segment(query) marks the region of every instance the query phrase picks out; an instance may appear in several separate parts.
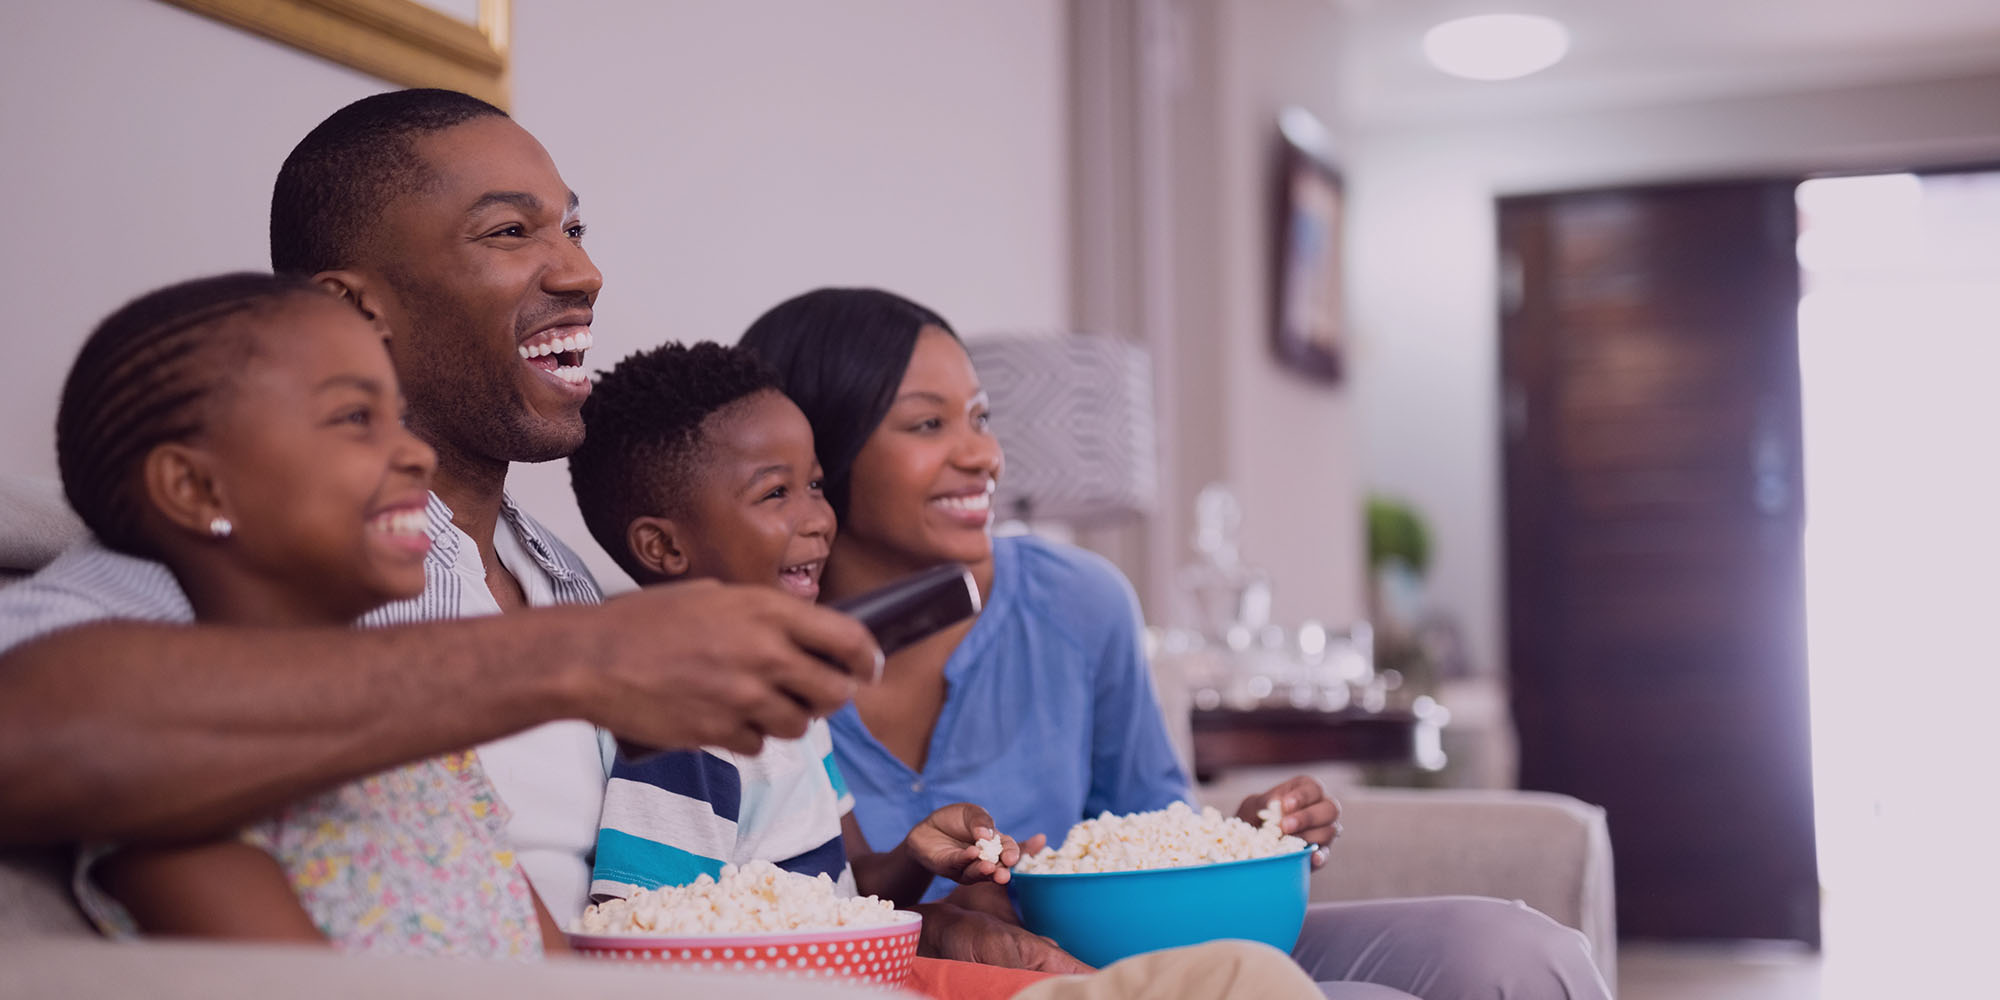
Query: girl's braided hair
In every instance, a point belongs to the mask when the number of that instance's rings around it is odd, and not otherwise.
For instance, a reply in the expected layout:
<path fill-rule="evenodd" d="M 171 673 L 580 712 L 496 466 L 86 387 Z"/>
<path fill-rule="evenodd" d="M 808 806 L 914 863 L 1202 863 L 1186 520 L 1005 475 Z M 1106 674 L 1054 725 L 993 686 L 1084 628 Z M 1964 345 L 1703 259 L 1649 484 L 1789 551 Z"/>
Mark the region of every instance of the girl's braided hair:
<path fill-rule="evenodd" d="M 202 430 L 213 400 L 254 352 L 255 339 L 250 330 L 233 319 L 270 311 L 287 297 L 328 294 L 304 278 L 245 272 L 196 279 L 160 289 L 135 299 L 107 317 L 84 342 L 63 386 L 56 424 L 57 460 L 67 501 L 104 546 L 130 554 L 156 559 L 160 554 L 144 535 L 142 463 L 156 445 L 195 438 Z"/>

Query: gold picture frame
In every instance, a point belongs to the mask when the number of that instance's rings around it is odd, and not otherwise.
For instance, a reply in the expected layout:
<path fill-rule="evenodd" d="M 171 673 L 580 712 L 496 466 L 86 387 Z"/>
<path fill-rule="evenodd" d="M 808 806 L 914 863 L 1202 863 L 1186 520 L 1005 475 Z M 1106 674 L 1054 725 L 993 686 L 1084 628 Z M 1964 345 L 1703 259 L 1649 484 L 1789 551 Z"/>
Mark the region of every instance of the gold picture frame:
<path fill-rule="evenodd" d="M 478 0 L 478 20 L 472 23 L 415 0 L 164 0 L 174 4 L 403 86 L 448 88 L 469 94 L 508 109 L 511 85 L 509 56 L 511 0 Z"/>

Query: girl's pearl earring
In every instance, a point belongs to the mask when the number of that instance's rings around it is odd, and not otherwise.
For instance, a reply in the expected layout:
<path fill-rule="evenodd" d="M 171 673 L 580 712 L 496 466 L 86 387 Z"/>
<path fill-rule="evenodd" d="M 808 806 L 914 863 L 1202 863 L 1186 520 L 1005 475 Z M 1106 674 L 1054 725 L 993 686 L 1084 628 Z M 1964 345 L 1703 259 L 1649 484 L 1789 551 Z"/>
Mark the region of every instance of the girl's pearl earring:
<path fill-rule="evenodd" d="M 225 517 L 216 516 L 209 522 L 208 529 L 212 536 L 219 539 L 229 537 L 233 531 L 233 523 Z"/>

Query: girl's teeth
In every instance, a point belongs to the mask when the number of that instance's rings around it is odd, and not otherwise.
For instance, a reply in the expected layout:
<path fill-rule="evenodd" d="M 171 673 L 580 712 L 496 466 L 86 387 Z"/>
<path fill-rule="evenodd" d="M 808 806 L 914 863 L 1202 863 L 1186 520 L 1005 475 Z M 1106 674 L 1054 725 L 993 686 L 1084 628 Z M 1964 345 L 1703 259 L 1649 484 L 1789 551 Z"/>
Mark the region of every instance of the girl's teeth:
<path fill-rule="evenodd" d="M 423 510 L 407 510 L 379 515 L 371 521 L 370 527 L 381 532 L 391 534 L 418 535 L 428 533 L 428 516 Z"/>

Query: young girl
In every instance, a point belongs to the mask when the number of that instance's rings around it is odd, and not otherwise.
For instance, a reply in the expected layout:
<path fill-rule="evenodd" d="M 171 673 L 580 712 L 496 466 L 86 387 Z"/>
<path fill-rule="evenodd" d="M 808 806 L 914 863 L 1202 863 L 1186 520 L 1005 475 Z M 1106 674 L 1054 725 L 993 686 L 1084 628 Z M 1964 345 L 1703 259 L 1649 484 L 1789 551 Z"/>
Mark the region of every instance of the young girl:
<path fill-rule="evenodd" d="M 190 281 L 142 296 L 107 318 L 86 341 L 62 391 L 57 428 L 58 463 L 69 502 L 105 547 L 165 564 L 180 585 L 198 622 L 234 626 L 344 628 L 374 607 L 421 593 L 429 541 L 425 507 L 436 456 L 402 425 L 403 400 L 380 333 L 348 305 L 305 281 L 248 272 Z M 95 848 L 85 851 L 76 886 L 81 903 L 107 933 L 329 942 L 346 951 L 532 958 L 561 940 L 535 900 L 502 835 L 507 816 L 473 754 L 465 751 L 358 779 L 224 838 L 208 842 Z"/>

